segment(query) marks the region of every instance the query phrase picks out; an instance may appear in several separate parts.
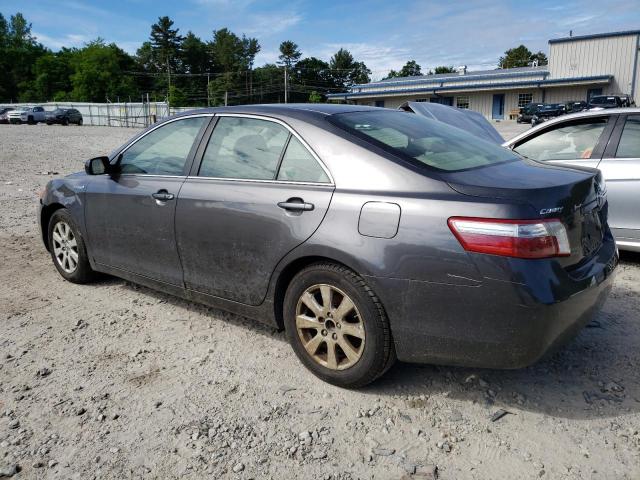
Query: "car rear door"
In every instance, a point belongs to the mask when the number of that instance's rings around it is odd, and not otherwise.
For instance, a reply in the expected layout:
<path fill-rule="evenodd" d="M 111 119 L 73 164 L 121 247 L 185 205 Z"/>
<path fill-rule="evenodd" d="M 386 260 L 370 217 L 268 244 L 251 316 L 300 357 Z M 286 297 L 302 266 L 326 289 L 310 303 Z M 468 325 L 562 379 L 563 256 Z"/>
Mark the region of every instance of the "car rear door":
<path fill-rule="evenodd" d="M 602 172 L 607 185 L 607 195 L 609 202 L 609 223 L 618 242 L 622 245 L 626 242 L 640 243 L 640 215 L 638 211 L 640 204 L 640 114 L 620 114 L 615 129 L 605 150 L 604 155 L 598 167 Z"/>
<path fill-rule="evenodd" d="M 90 243 L 90 252 L 95 262 L 108 267 L 133 273 L 176 286 L 183 286 L 182 270 L 176 246 L 174 225 L 176 202 L 181 187 L 191 166 L 194 154 L 211 116 L 200 116 L 181 117 L 165 123 L 151 130 L 126 147 L 116 158 L 117 166 L 114 173 L 90 177 L 86 190 L 85 220 Z"/>
<path fill-rule="evenodd" d="M 251 305 L 260 305 L 266 294 L 270 278 L 277 264 L 286 254 L 309 238 L 321 223 L 329 206 L 334 187 L 330 174 L 304 141 L 283 122 L 275 119 L 245 115 L 222 114 L 217 116 L 217 123 L 208 129 L 213 131 L 201 144 L 196 161 L 179 194 L 176 215 L 176 234 L 186 287 L 194 291 Z"/>

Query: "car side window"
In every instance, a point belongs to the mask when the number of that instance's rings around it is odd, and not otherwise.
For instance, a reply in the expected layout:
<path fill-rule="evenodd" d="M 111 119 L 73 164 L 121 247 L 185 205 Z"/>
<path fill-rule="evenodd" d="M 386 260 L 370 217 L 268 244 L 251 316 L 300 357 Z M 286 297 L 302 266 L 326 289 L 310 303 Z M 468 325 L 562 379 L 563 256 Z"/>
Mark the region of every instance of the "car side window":
<path fill-rule="evenodd" d="M 325 172 L 306 147 L 294 136 L 292 136 L 285 152 L 278 174 L 277 180 L 322 183 L 328 183 L 330 180 Z"/>
<path fill-rule="evenodd" d="M 288 130 L 277 123 L 271 121 L 251 118 L 237 117 L 220 117 L 209 140 L 198 175 L 210 177 L 261 180 L 274 180 L 279 161 L 289 135 Z"/>
<path fill-rule="evenodd" d="M 631 115 L 627 117 L 625 124 L 618 146 L 616 153 L 616 158 L 640 158 L 640 115 Z"/>
<path fill-rule="evenodd" d="M 204 123 L 208 121 L 208 117 L 193 117 L 174 121 L 159 127 L 149 133 L 137 141 L 123 153 L 119 164 L 121 173 L 138 174 L 169 175 L 183 175 L 183 170 L 194 141 Z"/>
<path fill-rule="evenodd" d="M 607 124 L 607 117 L 599 117 L 594 119 L 587 119 L 563 123 L 517 145 L 513 150 L 524 156 L 538 161 L 589 159 L 601 136 Z"/>

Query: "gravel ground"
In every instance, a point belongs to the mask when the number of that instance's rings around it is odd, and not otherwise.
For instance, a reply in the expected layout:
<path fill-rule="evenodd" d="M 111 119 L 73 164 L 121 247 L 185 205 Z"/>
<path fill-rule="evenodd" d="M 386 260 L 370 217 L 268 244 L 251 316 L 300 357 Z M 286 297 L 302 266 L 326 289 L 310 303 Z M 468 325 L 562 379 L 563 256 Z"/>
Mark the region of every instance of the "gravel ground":
<path fill-rule="evenodd" d="M 463 479 L 532 478 L 567 479 L 640 479 L 640 296 L 640 255 L 624 255 L 612 294 L 601 315 L 565 349 L 527 369 L 503 371 L 398 364 L 376 383 L 360 391 L 342 390 L 320 382 L 301 366 L 286 342 L 284 334 L 240 317 L 200 306 L 110 277 L 87 287 L 63 282 L 39 240 L 34 216 L 37 194 L 50 177 L 80 170 L 84 159 L 110 151 L 136 132 L 131 129 L 91 127 L 0 126 L 0 242 L 2 246 L 0 306 L 0 475 L 22 478 L 188 478 Z M 492 422 L 502 410 L 509 413 Z"/>

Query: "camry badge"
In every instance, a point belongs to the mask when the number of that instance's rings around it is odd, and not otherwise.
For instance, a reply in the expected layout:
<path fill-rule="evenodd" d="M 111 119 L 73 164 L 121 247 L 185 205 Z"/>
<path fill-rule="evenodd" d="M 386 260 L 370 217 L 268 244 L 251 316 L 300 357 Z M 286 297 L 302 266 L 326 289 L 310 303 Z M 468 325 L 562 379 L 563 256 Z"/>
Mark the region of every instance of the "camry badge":
<path fill-rule="evenodd" d="M 564 207 L 555 207 L 553 208 L 549 208 L 541 209 L 540 211 L 540 215 L 545 215 L 553 213 L 558 213 L 562 212 L 563 208 Z"/>

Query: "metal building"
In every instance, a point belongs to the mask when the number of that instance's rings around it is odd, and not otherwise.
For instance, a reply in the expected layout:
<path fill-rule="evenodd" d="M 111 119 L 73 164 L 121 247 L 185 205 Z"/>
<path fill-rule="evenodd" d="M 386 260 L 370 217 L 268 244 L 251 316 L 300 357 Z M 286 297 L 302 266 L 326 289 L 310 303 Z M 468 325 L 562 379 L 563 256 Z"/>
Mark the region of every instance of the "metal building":
<path fill-rule="evenodd" d="M 357 104 L 396 108 L 407 101 L 435 102 L 478 111 L 490 119 L 499 120 L 516 117 L 519 108 L 531 102 L 558 103 L 568 101 L 586 100 L 593 95 L 606 94 L 629 94 L 640 106 L 640 75 L 638 58 L 640 46 L 640 30 L 561 38 L 549 40 L 549 65 L 480 71 L 468 71 L 462 66 L 457 73 L 386 79 L 366 84 L 353 85 L 348 92 L 328 95 L 331 101 L 349 101 Z"/>

